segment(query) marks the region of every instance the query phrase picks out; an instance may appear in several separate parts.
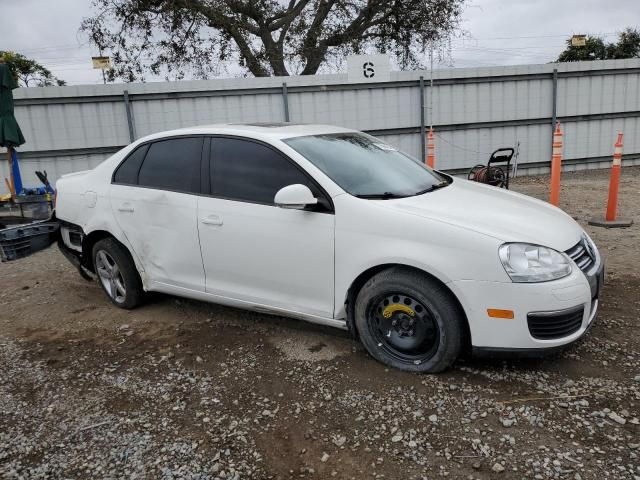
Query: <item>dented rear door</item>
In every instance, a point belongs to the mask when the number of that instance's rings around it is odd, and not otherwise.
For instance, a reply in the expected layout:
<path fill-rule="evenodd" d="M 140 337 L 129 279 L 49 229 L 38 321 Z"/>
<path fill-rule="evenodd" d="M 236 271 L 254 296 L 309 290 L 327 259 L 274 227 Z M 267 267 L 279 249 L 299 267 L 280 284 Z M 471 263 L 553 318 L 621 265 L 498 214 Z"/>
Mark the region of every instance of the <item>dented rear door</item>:
<path fill-rule="evenodd" d="M 196 218 L 197 212 L 197 200 L 200 188 L 200 167 L 203 137 L 188 136 L 165 139 L 151 143 L 141 159 L 131 154 L 132 161 L 141 163 L 137 169 L 128 169 L 136 172 L 135 179 L 126 179 L 129 183 L 118 182 L 118 171 L 116 171 L 110 193 L 112 212 L 141 263 L 148 281 L 200 291 L 204 291 L 204 270 L 201 257 Z"/>

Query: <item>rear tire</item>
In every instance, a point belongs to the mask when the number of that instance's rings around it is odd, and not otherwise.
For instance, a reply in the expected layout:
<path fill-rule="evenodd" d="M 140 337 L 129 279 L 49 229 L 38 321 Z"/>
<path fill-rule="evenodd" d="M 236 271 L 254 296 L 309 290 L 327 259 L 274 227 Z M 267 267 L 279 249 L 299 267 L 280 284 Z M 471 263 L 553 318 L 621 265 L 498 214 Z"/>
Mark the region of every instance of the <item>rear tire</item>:
<path fill-rule="evenodd" d="M 132 258 L 127 249 L 111 237 L 96 242 L 92 250 L 92 256 L 94 268 L 100 285 L 107 296 L 115 306 L 125 309 L 133 309 L 141 303 L 143 295 L 142 283 Z"/>
<path fill-rule="evenodd" d="M 425 275 L 407 268 L 393 267 L 377 274 L 367 281 L 358 294 L 355 305 L 355 324 L 363 345 L 372 356 L 383 364 L 406 371 L 421 373 L 437 373 L 449 368 L 459 355 L 462 349 L 464 334 L 464 315 L 452 294 L 441 284 Z"/>

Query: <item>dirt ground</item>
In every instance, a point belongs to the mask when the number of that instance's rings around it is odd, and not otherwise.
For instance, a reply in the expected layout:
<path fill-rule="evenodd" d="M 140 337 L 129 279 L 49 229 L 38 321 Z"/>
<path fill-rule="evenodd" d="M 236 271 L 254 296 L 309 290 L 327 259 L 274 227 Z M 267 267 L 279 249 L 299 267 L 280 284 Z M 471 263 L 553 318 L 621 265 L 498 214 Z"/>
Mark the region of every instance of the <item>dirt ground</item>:
<path fill-rule="evenodd" d="M 542 360 L 461 359 L 450 371 L 439 375 L 415 375 L 384 368 L 343 332 L 304 323 L 156 294 L 136 311 L 124 311 L 111 306 L 96 283 L 85 282 L 54 247 L 23 260 L 0 265 L 0 478 L 161 478 L 165 479 L 326 478 L 346 479 L 501 478 L 640 479 L 640 274 L 640 168 L 626 168 L 623 173 L 619 214 L 637 219 L 630 229 L 604 230 L 587 226 L 587 219 L 604 211 L 608 173 L 599 171 L 563 175 L 562 205 L 594 238 L 607 262 L 607 280 L 596 325 L 582 340 L 559 355 Z M 513 189 L 546 199 L 548 177 L 517 178 Z"/>

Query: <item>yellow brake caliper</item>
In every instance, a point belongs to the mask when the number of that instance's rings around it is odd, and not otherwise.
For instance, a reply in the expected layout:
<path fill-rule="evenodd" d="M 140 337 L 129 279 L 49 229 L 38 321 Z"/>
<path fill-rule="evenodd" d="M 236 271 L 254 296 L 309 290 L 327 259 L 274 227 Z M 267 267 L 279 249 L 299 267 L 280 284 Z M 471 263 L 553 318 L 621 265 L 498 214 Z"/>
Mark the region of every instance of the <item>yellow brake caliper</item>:
<path fill-rule="evenodd" d="M 385 319 L 389 319 L 396 311 L 401 311 L 411 316 L 415 316 L 415 311 L 406 305 L 402 304 L 395 303 L 389 305 L 385 307 L 382 313 Z"/>

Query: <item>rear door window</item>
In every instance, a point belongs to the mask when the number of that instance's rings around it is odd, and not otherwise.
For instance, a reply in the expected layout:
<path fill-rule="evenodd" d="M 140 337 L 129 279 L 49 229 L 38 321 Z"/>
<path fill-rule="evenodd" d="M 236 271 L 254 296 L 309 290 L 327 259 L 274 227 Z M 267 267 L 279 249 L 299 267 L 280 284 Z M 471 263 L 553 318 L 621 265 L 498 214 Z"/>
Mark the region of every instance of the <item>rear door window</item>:
<path fill-rule="evenodd" d="M 203 137 L 187 137 L 183 138 L 174 138 L 155 142 L 150 145 L 139 172 L 137 185 L 173 191 L 195 193 L 200 193 L 200 172 L 202 153 Z"/>

